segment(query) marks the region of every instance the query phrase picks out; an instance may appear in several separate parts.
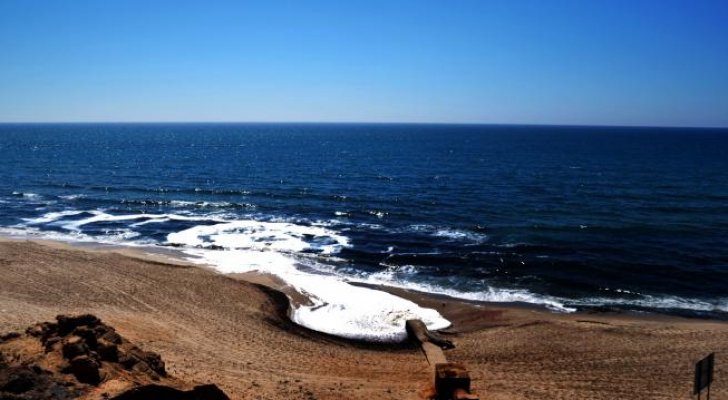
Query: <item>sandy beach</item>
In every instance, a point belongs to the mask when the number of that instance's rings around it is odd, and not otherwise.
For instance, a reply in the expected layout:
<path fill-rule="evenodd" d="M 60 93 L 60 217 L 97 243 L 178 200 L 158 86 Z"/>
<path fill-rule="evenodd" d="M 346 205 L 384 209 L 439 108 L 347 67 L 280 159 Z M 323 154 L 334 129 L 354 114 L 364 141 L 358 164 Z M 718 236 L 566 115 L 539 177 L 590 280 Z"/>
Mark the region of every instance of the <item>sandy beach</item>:
<path fill-rule="evenodd" d="M 430 369 L 419 349 L 411 345 L 386 345 L 351 342 L 304 329 L 287 320 L 287 296 L 260 283 L 276 284 L 263 277 L 225 276 L 206 268 L 177 262 L 161 254 L 150 257 L 124 251 L 75 248 L 61 243 L 1 240 L 0 251 L 0 332 L 20 330 L 34 323 L 53 319 L 58 314 L 93 313 L 115 327 L 123 335 L 146 350 L 161 353 L 170 374 L 193 383 L 216 383 L 234 399 L 419 399 L 428 391 Z M 728 353 L 728 323 L 652 315 L 597 313 L 555 314 L 544 310 L 508 305 L 467 303 L 410 292 L 387 289 L 422 305 L 437 309 L 454 324 L 446 333 L 458 346 L 446 353 L 450 360 L 465 363 L 471 371 L 474 390 L 484 399 L 663 399 L 690 398 L 694 363 L 710 352 L 716 351 L 716 372 L 712 395 L 715 399 L 728 397 L 724 360 Z"/>

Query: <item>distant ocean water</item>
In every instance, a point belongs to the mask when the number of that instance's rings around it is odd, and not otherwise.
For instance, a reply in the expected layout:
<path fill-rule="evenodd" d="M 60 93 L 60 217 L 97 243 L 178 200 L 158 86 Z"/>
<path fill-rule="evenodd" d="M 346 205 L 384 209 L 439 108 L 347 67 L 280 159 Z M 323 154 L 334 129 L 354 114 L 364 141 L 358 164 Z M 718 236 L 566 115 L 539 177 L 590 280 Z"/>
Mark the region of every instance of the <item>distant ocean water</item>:
<path fill-rule="evenodd" d="M 298 308 L 291 318 L 307 327 L 342 336 L 379 340 L 401 339 L 403 319 L 417 315 L 435 328 L 448 325 L 437 313 L 387 294 L 350 285 L 346 282 L 381 283 L 473 300 L 542 304 L 558 312 L 597 307 L 728 319 L 728 130 L 712 129 L 430 125 L 303 124 L 1 124 L 0 129 L 0 234 L 138 246 L 168 246 L 224 272 L 259 270 L 274 273 L 314 297 L 314 306 Z"/>

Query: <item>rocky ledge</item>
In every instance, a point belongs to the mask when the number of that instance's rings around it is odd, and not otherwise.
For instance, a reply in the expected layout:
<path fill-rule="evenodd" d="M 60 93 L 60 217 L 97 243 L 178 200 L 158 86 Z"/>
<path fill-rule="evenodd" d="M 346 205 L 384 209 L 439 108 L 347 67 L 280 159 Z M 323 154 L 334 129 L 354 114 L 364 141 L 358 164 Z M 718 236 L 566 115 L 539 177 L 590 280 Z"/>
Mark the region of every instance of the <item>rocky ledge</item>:
<path fill-rule="evenodd" d="M 211 384 L 193 387 L 168 375 L 160 355 L 140 349 L 117 333 L 113 328 L 91 314 L 75 316 L 58 315 L 55 322 L 43 322 L 30 327 L 23 333 L 13 332 L 0 336 L 0 400 L 63 399 L 100 399 L 133 400 L 148 399 L 195 400 L 199 399 L 224 400 L 229 398 L 216 386 Z"/>

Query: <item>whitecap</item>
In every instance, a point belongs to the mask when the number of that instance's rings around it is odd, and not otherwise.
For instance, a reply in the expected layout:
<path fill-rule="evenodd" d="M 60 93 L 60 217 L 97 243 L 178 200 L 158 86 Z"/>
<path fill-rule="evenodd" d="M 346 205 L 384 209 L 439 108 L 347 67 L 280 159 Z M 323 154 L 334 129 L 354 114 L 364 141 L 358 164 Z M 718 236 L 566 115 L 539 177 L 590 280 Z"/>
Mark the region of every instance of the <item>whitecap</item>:
<path fill-rule="evenodd" d="M 650 309 L 697 311 L 706 312 L 728 312 L 728 297 L 709 300 L 666 295 L 662 296 L 658 295 L 649 295 L 643 294 L 638 297 L 622 298 L 594 297 L 575 300 L 569 302 L 575 305 L 582 306 L 603 306 L 636 307 Z"/>
<path fill-rule="evenodd" d="M 375 210 L 372 210 L 368 211 L 369 216 L 370 215 L 375 216 L 380 219 L 384 218 L 384 217 L 389 214 L 386 212 Z"/>
<path fill-rule="evenodd" d="M 73 194 L 71 195 L 62 195 L 58 197 L 65 200 L 69 200 L 71 201 L 83 198 L 86 196 L 83 194 Z"/>
<path fill-rule="evenodd" d="M 231 249 L 237 249 L 294 253 L 309 251 L 325 254 L 337 253 L 342 247 L 349 246 L 348 238 L 320 226 L 306 226 L 283 222 L 266 222 L 251 220 L 242 220 L 218 224 L 196 226 L 182 231 L 169 234 L 167 238 L 168 242 L 190 246 L 216 246 Z"/>
<path fill-rule="evenodd" d="M 91 235 L 83 233 L 79 231 L 57 231 L 43 230 L 30 226 L 12 226 L 10 227 L 0 227 L 0 236 L 18 237 L 28 239 L 34 239 L 49 240 L 73 243 L 92 243 L 129 246 L 133 247 L 138 246 L 147 246 L 155 243 L 150 240 L 130 240 L 139 236 L 139 234 L 129 229 L 122 229 L 106 231 L 104 235 Z"/>
<path fill-rule="evenodd" d="M 443 287 L 434 283 L 422 282 L 417 282 L 411 279 L 417 270 L 417 266 L 406 265 L 404 266 L 390 266 L 385 270 L 351 279 L 352 282 L 381 285 L 422 292 L 436 294 L 458 299 L 482 302 L 507 303 L 525 303 L 543 306 L 553 311 L 562 312 L 573 312 L 577 309 L 566 305 L 566 300 L 555 297 L 533 293 L 524 289 L 516 289 L 496 288 L 486 285 L 482 290 L 474 291 L 462 291 Z"/>
<path fill-rule="evenodd" d="M 52 212 L 46 213 L 39 217 L 33 218 L 24 218 L 23 220 L 27 222 L 30 225 L 46 224 L 52 222 L 57 221 L 63 218 L 63 217 L 77 215 L 85 212 L 84 211 L 76 210 L 65 210 L 67 211 Z"/>
<path fill-rule="evenodd" d="M 14 191 L 13 190 L 12 195 L 16 196 L 20 196 L 26 198 L 32 199 L 41 197 L 41 195 L 34 193 L 30 193 Z"/>
<path fill-rule="evenodd" d="M 433 236 L 445 238 L 458 241 L 466 241 L 479 244 L 484 242 L 488 239 L 487 235 L 482 234 L 473 232 L 454 229 L 437 229 L 433 234 Z"/>

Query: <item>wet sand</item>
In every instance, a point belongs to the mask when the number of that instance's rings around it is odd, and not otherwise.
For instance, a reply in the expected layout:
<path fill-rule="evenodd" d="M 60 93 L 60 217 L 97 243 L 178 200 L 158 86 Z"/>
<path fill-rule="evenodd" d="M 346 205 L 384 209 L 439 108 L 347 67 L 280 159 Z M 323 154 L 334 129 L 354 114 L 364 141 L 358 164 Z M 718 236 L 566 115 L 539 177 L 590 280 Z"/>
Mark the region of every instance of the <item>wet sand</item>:
<path fill-rule="evenodd" d="M 193 383 L 215 382 L 234 399 L 419 399 L 428 390 L 430 369 L 418 348 L 408 345 L 382 345 L 351 342 L 316 333 L 294 325 L 287 318 L 288 301 L 286 296 L 263 285 L 280 287 L 280 282 L 261 276 L 224 276 L 205 268 L 177 262 L 161 252 L 151 257 L 127 250 L 76 248 L 59 243 L 1 240 L 0 245 L 0 332 L 22 329 L 38 321 L 52 320 L 56 314 L 93 313 L 117 328 L 120 333 L 147 350 L 161 353 L 171 374 Z M 557 314 L 529 307 L 465 303 L 445 298 L 394 289 L 387 290 L 435 308 L 454 323 L 446 335 L 457 343 L 457 348 L 445 352 L 450 360 L 464 362 L 472 372 L 473 386 L 483 399 L 613 399 L 617 398 L 670 399 L 691 397 L 693 363 L 711 351 L 717 352 L 713 399 L 728 397 L 728 375 L 722 361 L 728 358 L 728 323 L 651 315 L 597 314 Z"/>

